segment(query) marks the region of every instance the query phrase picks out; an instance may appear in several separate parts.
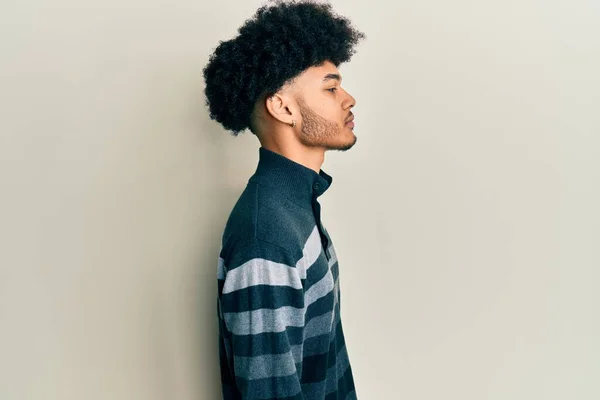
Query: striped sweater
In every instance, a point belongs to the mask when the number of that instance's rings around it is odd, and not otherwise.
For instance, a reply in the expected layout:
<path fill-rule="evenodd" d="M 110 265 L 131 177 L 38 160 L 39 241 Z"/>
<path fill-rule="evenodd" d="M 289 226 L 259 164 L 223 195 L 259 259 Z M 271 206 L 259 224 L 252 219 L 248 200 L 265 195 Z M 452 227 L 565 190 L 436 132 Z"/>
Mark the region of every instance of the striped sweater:
<path fill-rule="evenodd" d="M 275 152 L 260 146 L 258 166 L 232 210 L 224 229 L 217 271 L 218 292 L 217 307 L 219 326 L 219 352 L 223 399 L 351 400 L 357 398 L 340 316 L 339 266 L 332 241 L 321 221 L 320 206 L 317 200 L 331 185 L 332 178 L 322 170 L 318 173 Z"/>

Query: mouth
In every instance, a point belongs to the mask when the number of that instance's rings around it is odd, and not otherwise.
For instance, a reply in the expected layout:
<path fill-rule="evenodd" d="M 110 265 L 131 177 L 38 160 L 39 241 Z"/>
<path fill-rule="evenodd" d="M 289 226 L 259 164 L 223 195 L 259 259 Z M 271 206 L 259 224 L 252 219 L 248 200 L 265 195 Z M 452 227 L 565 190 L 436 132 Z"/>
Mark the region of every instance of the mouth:
<path fill-rule="evenodd" d="M 345 121 L 345 126 L 352 127 L 350 128 L 354 127 L 354 116 L 352 113 Z"/>

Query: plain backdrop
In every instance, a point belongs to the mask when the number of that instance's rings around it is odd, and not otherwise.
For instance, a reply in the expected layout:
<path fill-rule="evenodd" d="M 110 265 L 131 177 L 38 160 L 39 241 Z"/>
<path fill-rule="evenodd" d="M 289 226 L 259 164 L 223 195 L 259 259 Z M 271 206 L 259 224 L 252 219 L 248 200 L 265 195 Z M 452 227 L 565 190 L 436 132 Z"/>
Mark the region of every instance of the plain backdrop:
<path fill-rule="evenodd" d="M 361 400 L 399 399 L 514 400 L 600 399 L 600 5 L 596 0 L 410 1 L 337 0 L 333 7 L 367 35 L 351 61 L 340 66 L 345 88 L 356 98 L 356 146 L 347 152 L 328 152 L 323 167 L 335 180 L 322 199 L 323 220 L 335 244 L 340 263 L 342 317 L 358 395 Z M 257 165 L 259 141 L 248 131 L 235 138 L 210 118 L 204 105 L 202 69 L 220 40 L 229 40 L 263 2 L 254 0 L 189 1 L 89 0 L 25 1 L 7 0 L 0 7 L 0 399 L 5 400 L 215 400 L 220 398 L 216 315 L 216 267 L 222 232 L 229 212 Z"/>

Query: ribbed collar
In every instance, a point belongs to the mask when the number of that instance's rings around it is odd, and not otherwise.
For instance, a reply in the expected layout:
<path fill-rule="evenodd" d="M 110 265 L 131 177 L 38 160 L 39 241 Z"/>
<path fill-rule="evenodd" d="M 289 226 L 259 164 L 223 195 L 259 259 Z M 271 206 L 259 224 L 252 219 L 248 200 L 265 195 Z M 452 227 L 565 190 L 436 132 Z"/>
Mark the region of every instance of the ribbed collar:
<path fill-rule="evenodd" d="M 297 204 L 306 208 L 311 208 L 313 202 L 329 188 L 333 180 L 331 176 L 326 173 L 321 169 L 319 173 L 280 154 L 267 149 L 261 146 L 259 149 L 259 160 L 255 173 L 250 177 L 249 182 L 253 182 L 276 188 L 280 191 L 281 194 L 291 199 Z"/>

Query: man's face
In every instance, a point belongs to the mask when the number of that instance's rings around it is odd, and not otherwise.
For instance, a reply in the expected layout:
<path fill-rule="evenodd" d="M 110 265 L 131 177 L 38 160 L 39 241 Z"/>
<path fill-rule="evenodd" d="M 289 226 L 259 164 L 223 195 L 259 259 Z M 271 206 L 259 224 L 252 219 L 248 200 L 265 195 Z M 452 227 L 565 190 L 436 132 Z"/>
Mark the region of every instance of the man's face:
<path fill-rule="evenodd" d="M 346 119 L 353 116 L 350 110 L 356 103 L 355 99 L 341 87 L 341 76 L 333 63 L 326 61 L 322 66 L 309 68 L 299 77 L 297 84 L 300 90 L 297 100 L 301 116 L 298 132 L 300 142 L 306 146 L 316 146 L 323 147 L 329 150 L 337 150 L 344 151 L 349 149 L 358 141 L 353 131 L 353 126 L 346 123 Z"/>

